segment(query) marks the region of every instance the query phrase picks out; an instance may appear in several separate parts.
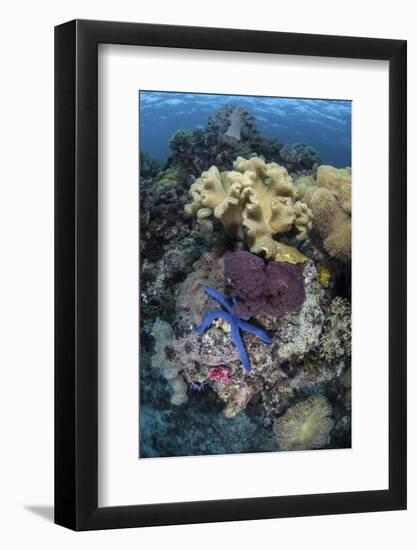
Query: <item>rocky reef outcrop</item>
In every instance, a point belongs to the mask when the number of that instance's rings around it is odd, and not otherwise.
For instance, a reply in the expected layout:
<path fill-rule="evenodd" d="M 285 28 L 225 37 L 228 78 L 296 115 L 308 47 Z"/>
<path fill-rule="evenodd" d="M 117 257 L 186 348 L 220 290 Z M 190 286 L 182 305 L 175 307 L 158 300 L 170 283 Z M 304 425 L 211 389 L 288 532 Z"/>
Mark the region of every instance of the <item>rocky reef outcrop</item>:
<path fill-rule="evenodd" d="M 304 356 L 318 346 L 324 320 L 321 304 L 323 293 L 317 279 L 317 273 L 312 262 L 305 264 L 303 276 L 305 298 L 297 310 L 280 319 L 264 313 L 255 316 L 254 321 L 272 337 L 272 344 L 266 344 L 251 334 L 244 333 L 243 338 L 253 371 L 248 376 L 242 369 L 238 353 L 230 338 L 230 329 L 227 323 L 217 322 L 203 335 L 197 334 L 194 330 L 213 307 L 212 299 L 202 291 L 203 284 L 214 286 L 226 296 L 232 296 L 234 290 L 224 277 L 224 258 L 209 252 L 198 261 L 195 269 L 185 280 L 176 298 L 177 310 L 170 360 L 178 367 L 189 384 L 206 382 L 225 404 L 225 414 L 230 417 L 243 410 L 254 395 L 262 393 L 265 412 L 271 412 L 271 402 L 288 403 L 290 393 L 294 398 L 299 384 L 303 385 L 303 379 L 310 377 L 309 367 L 303 364 Z M 210 369 L 221 365 L 228 365 L 233 384 L 222 384 L 210 379 L 208 373 Z M 333 379 L 335 371 L 323 365 L 323 369 L 315 369 L 313 379 L 316 386 Z M 265 386 L 270 388 L 269 395 L 265 395 Z"/>
<path fill-rule="evenodd" d="M 169 143 L 171 152 L 167 165 L 181 168 L 196 177 L 214 165 L 221 171 L 230 169 L 234 160 L 239 156 L 246 157 L 253 155 L 262 156 L 266 162 L 276 162 L 285 168 L 294 175 L 313 170 L 320 165 L 320 157 L 318 152 L 309 145 L 301 143 L 291 145 L 283 143 L 278 140 L 267 138 L 258 130 L 255 118 L 245 109 L 234 105 L 226 105 L 208 117 L 207 127 L 190 130 L 179 129 L 171 138 Z"/>

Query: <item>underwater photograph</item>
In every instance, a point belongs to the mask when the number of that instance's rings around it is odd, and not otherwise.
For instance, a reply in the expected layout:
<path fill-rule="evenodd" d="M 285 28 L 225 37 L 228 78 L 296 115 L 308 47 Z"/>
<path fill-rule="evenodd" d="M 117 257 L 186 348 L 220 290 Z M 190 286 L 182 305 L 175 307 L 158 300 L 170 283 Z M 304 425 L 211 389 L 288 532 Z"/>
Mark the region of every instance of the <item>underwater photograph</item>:
<path fill-rule="evenodd" d="M 139 136 L 140 256 L 139 459 L 146 458 L 351 448 L 351 100 L 199 94 L 174 92 L 139 91 Z"/>

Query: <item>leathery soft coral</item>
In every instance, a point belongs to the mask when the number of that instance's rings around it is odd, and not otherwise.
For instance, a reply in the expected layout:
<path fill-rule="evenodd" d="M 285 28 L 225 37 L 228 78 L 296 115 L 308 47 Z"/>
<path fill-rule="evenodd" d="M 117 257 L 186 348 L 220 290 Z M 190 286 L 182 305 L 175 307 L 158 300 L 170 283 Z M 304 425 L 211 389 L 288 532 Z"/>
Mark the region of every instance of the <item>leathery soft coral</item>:
<path fill-rule="evenodd" d="M 349 261 L 351 257 L 351 172 L 350 168 L 339 169 L 325 165 L 318 167 L 316 179 L 309 177 L 302 177 L 295 181 L 294 196 L 306 202 L 314 215 L 314 227 L 321 237 L 325 249 L 329 255 L 345 262 Z"/>
<path fill-rule="evenodd" d="M 186 205 L 185 210 L 188 215 L 195 215 L 204 229 L 212 231 L 211 215 L 220 220 L 226 233 L 232 238 L 241 241 L 246 240 L 252 252 L 279 261 L 286 261 L 292 263 L 302 263 L 307 259 L 293 248 L 278 242 L 273 238 L 286 233 L 295 230 L 298 240 L 304 240 L 307 236 L 307 231 L 312 227 L 312 214 L 306 203 L 293 200 L 293 181 L 286 169 L 275 163 L 267 163 L 257 156 L 246 159 L 239 156 L 233 165 L 235 170 L 220 173 L 214 165 L 192 184 L 190 191 L 194 201 Z"/>

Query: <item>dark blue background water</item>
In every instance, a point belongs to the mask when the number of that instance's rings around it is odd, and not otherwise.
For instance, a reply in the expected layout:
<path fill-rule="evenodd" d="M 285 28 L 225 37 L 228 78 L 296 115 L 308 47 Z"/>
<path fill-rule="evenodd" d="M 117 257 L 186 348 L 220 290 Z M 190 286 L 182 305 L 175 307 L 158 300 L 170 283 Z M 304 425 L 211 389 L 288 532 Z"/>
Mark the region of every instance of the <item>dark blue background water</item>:
<path fill-rule="evenodd" d="M 224 105 L 229 104 L 246 109 L 255 117 L 258 129 L 265 137 L 275 138 L 287 144 L 302 142 L 313 146 L 321 155 L 322 163 L 340 167 L 351 166 L 351 101 L 280 98 L 269 98 L 246 96 L 237 96 L 159 92 L 140 92 L 141 150 L 159 159 L 166 159 L 169 154 L 169 138 L 179 129 L 193 129 L 205 127 L 209 116 Z"/>

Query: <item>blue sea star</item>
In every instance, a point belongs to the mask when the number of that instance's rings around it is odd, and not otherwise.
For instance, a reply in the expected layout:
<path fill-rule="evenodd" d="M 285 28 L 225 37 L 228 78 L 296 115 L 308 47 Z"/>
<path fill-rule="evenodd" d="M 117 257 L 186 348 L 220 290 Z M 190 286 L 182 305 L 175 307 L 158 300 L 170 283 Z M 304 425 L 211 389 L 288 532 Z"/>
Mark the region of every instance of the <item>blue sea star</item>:
<path fill-rule="evenodd" d="M 247 322 L 248 318 L 239 318 L 234 311 L 233 306 L 236 302 L 236 298 L 230 303 L 224 296 L 214 289 L 204 285 L 205 292 L 219 303 L 224 309 L 213 310 L 204 318 L 200 326 L 194 330 L 200 334 L 205 332 L 211 325 L 214 320 L 220 318 L 224 320 L 230 324 L 232 340 L 238 351 L 243 367 L 246 372 L 251 372 L 250 362 L 240 334 L 240 329 L 253 334 L 267 344 L 272 344 L 272 340 L 263 330 L 258 327 L 254 326 Z"/>

